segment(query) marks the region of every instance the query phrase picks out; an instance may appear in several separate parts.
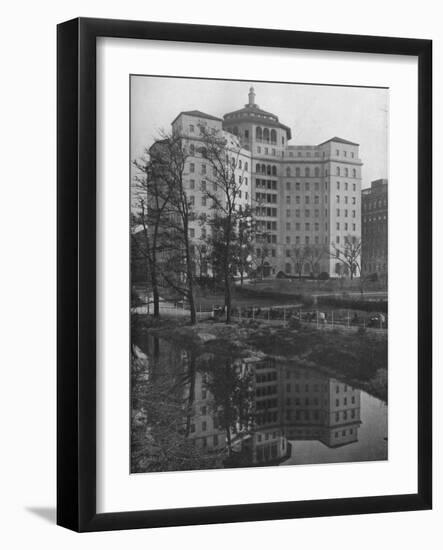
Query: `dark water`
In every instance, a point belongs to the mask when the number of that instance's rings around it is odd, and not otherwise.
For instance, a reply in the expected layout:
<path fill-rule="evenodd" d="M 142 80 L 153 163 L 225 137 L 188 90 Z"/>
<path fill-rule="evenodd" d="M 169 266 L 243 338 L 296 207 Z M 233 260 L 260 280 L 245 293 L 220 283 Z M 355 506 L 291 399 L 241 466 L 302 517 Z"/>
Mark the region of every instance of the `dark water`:
<path fill-rule="evenodd" d="M 295 363 L 266 360 L 220 360 L 215 356 L 194 357 L 191 353 L 158 339 L 138 342 L 132 370 L 132 421 L 131 470 L 135 472 L 299 464 L 312 464 L 387 459 L 387 406 L 379 400 L 341 381 Z"/>

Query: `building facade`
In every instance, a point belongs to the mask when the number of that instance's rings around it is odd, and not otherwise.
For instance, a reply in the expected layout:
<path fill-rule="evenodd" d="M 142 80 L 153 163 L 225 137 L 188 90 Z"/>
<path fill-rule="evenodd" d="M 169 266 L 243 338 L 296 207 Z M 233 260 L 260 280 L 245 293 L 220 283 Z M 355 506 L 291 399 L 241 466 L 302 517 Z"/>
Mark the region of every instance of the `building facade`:
<path fill-rule="evenodd" d="M 377 274 L 379 277 L 386 278 L 388 271 L 388 179 L 379 179 L 371 182 L 371 187 L 362 191 L 362 275 Z"/>
<path fill-rule="evenodd" d="M 316 262 L 306 261 L 302 269 L 303 275 L 317 275 L 325 271 L 331 277 L 344 275 L 343 263 L 331 253 L 332 246 L 339 253 L 346 239 L 361 239 L 361 162 L 358 144 L 338 137 L 334 137 L 317 145 L 290 145 L 291 129 L 279 121 L 277 116 L 260 108 L 255 101 L 255 92 L 251 86 L 248 96 L 248 102 L 243 108 L 226 114 L 221 118 L 197 111 L 181 112 L 172 123 L 173 132 L 182 136 L 188 147 L 190 154 L 186 172 L 190 200 L 199 214 L 212 212 L 205 190 L 211 178 L 207 161 L 199 151 L 206 132 L 223 136 L 226 140 L 227 154 L 232 155 L 236 176 L 241 184 L 240 204 L 252 206 L 258 226 L 267 241 L 256 243 L 255 254 L 262 259 L 263 276 L 275 276 L 280 272 L 295 276 L 294 250 L 303 246 L 318 250 Z M 198 243 L 206 238 L 207 226 L 195 221 L 190 230 L 192 238 Z"/>

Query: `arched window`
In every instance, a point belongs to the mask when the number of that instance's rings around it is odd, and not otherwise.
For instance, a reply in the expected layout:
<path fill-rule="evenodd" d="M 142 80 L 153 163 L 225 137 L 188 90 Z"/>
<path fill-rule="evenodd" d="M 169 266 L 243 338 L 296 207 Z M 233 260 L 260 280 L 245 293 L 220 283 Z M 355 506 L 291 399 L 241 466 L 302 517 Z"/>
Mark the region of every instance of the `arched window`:
<path fill-rule="evenodd" d="M 242 161 L 243 160 L 239 159 L 238 166 L 239 169 L 242 169 Z"/>
<path fill-rule="evenodd" d="M 340 167 L 337 167 L 336 170 L 336 175 L 339 176 L 340 176 Z"/>
<path fill-rule="evenodd" d="M 261 172 L 262 174 L 266 174 L 266 167 L 263 163 L 261 166 Z"/>
<path fill-rule="evenodd" d="M 307 167 L 305 169 L 305 177 L 309 177 L 310 175 L 310 169 L 311 168 Z"/>
<path fill-rule="evenodd" d="M 320 173 L 320 169 L 317 167 L 315 167 L 315 176 L 318 177 L 319 177 Z"/>
<path fill-rule="evenodd" d="M 234 135 L 238 135 L 238 128 L 236 125 L 233 129 L 233 133 Z"/>
<path fill-rule="evenodd" d="M 271 166 L 269 165 L 267 165 L 266 169 L 266 173 L 267 175 L 271 175 Z"/>
<path fill-rule="evenodd" d="M 277 134 L 275 129 L 272 129 L 270 135 L 271 139 L 271 143 L 273 143 L 275 144 L 277 140 Z"/>
<path fill-rule="evenodd" d="M 190 147 L 190 154 L 193 155 L 194 155 L 195 151 L 195 147 L 194 144 L 191 144 Z"/>
<path fill-rule="evenodd" d="M 300 176 L 300 168 L 298 167 L 296 167 L 295 172 L 296 177 Z"/>
<path fill-rule="evenodd" d="M 348 177 L 349 175 L 349 173 L 348 168 L 345 168 L 345 177 Z"/>
<path fill-rule="evenodd" d="M 263 139 L 265 142 L 269 142 L 269 129 L 267 128 L 266 127 L 263 131 Z"/>
<path fill-rule="evenodd" d="M 353 169 L 352 173 L 353 171 L 353 177 L 356 178 L 356 169 Z"/>
<path fill-rule="evenodd" d="M 277 170 L 276 166 L 272 166 L 272 175 L 276 176 L 277 174 Z"/>
<path fill-rule="evenodd" d="M 256 127 L 256 139 L 258 140 L 262 140 L 262 128 L 260 127 Z"/>
<path fill-rule="evenodd" d="M 260 173 L 261 171 L 261 165 L 257 163 L 256 166 L 256 173 Z"/>
<path fill-rule="evenodd" d="M 286 169 L 286 173 L 287 177 L 290 177 L 291 173 L 290 167 L 287 167 Z"/>

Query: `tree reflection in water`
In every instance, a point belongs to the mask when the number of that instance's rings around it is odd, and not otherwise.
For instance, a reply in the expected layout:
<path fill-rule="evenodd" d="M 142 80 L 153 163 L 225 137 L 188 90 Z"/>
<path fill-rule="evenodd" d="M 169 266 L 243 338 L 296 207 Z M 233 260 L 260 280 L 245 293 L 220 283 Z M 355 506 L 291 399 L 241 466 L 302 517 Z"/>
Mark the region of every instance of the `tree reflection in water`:
<path fill-rule="evenodd" d="M 335 379 L 289 362 L 277 363 L 273 360 L 244 358 L 239 350 L 232 346 L 221 349 L 214 348 L 199 356 L 191 349 L 184 349 L 150 336 L 143 350 L 135 345 L 132 360 L 132 391 L 131 472 L 165 471 L 273 465 L 280 464 L 296 451 L 297 442 L 318 441 L 330 451 L 357 443 L 361 424 L 361 391 Z M 383 452 L 371 459 L 386 459 L 386 448 Z M 317 458 L 313 455 L 307 462 L 315 463 Z"/>

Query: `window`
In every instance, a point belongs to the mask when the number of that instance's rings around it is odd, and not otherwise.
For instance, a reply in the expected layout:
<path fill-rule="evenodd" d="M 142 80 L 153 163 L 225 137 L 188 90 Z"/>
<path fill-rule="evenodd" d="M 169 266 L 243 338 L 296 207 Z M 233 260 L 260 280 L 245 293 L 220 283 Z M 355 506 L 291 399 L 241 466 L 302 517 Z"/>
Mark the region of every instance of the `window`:
<path fill-rule="evenodd" d="M 295 211 L 295 215 L 296 217 L 300 217 L 300 209 L 296 209 Z"/>
<path fill-rule="evenodd" d="M 190 189 L 195 189 L 195 180 L 191 179 L 190 182 Z"/>
<path fill-rule="evenodd" d="M 345 196 L 344 198 L 345 204 L 348 204 L 348 196 Z"/>
<path fill-rule="evenodd" d="M 336 243 L 339 244 L 340 242 L 340 236 L 336 236 Z"/>
<path fill-rule="evenodd" d="M 291 215 L 291 210 L 287 209 L 289 210 L 286 210 L 286 217 L 290 217 Z"/>
<path fill-rule="evenodd" d="M 296 204 L 300 204 L 300 197 L 298 194 L 296 197 Z"/>
<path fill-rule="evenodd" d="M 336 150 L 336 156 L 339 156 L 339 150 Z"/>
<path fill-rule="evenodd" d="M 355 206 L 356 202 L 356 197 L 352 197 L 352 204 L 354 204 Z"/>
<path fill-rule="evenodd" d="M 309 182 L 306 182 L 305 185 L 305 190 L 308 191 L 309 191 L 310 187 L 310 186 Z"/>
<path fill-rule="evenodd" d="M 238 168 L 241 169 L 242 169 L 242 160 L 240 159 L 238 163 Z"/>
<path fill-rule="evenodd" d="M 354 210 L 352 210 L 352 217 L 355 218 L 356 216 L 356 211 Z"/>
<path fill-rule="evenodd" d="M 311 210 L 307 209 L 305 211 L 305 217 L 310 217 L 310 211 Z"/>
<path fill-rule="evenodd" d="M 287 195 L 286 198 L 286 204 L 290 204 L 291 203 L 291 199 L 290 195 Z"/>
<path fill-rule="evenodd" d="M 290 167 L 287 167 L 286 170 L 286 176 L 289 177 L 290 177 L 291 173 Z"/>
<path fill-rule="evenodd" d="M 192 206 L 195 204 L 195 198 L 192 194 L 189 198 L 189 201 Z"/>
<path fill-rule="evenodd" d="M 338 195 L 336 195 L 336 203 L 340 203 L 340 196 Z"/>
<path fill-rule="evenodd" d="M 348 168 L 345 168 L 345 175 L 344 173 L 345 177 L 347 177 L 349 176 L 349 173 Z"/>
<path fill-rule="evenodd" d="M 193 173 L 195 172 L 195 165 L 196 164 L 192 163 L 190 165 L 190 172 Z"/>
<path fill-rule="evenodd" d="M 207 427 L 207 423 L 208 422 L 204 421 L 202 423 L 202 431 L 206 431 Z M 204 441 L 206 441 L 205 439 Z"/>
<path fill-rule="evenodd" d="M 353 178 L 356 178 L 356 169 L 353 169 L 352 172 Z M 353 153 L 352 154 L 353 156 Z"/>
<path fill-rule="evenodd" d="M 317 194 L 314 199 L 314 203 L 317 204 L 319 204 L 319 197 Z"/>
<path fill-rule="evenodd" d="M 305 204 L 309 204 L 310 203 L 310 199 L 309 195 L 306 195 L 305 198 Z"/>
<path fill-rule="evenodd" d="M 295 228 L 298 232 L 300 229 L 300 223 L 298 222 L 296 222 L 295 227 Z"/>
<path fill-rule="evenodd" d="M 311 223 L 307 222 L 305 224 L 305 230 L 308 231 L 310 230 L 310 224 Z"/>
<path fill-rule="evenodd" d="M 288 192 L 291 188 L 291 182 L 287 181 L 289 182 L 286 182 L 286 190 L 288 190 Z"/>
<path fill-rule="evenodd" d="M 315 167 L 314 171 L 315 177 L 319 177 L 320 173 L 320 171 L 318 167 Z M 318 185 L 317 183 L 316 185 Z"/>
<path fill-rule="evenodd" d="M 201 172 L 202 174 L 206 174 L 206 166 L 204 163 L 201 167 Z"/>
<path fill-rule="evenodd" d="M 193 238 L 195 237 L 195 230 L 194 228 L 190 228 L 190 237 Z"/>
<path fill-rule="evenodd" d="M 300 175 L 300 168 L 298 167 L 296 167 L 295 172 L 296 177 L 299 177 Z"/>
<path fill-rule="evenodd" d="M 202 191 L 206 191 L 206 181 L 204 180 L 202 180 L 201 185 L 201 189 Z"/>
<path fill-rule="evenodd" d="M 336 175 L 339 176 L 340 176 L 340 167 L 337 167 L 336 170 Z"/>
<path fill-rule="evenodd" d="M 345 217 L 348 217 L 348 211 L 349 210 L 345 209 L 344 214 Z"/>
<path fill-rule="evenodd" d="M 337 184 L 337 190 L 340 190 L 340 183 L 338 180 L 336 186 Z"/>
<path fill-rule="evenodd" d="M 310 177 L 310 169 L 311 168 L 307 167 L 305 169 L 305 177 Z"/>
<path fill-rule="evenodd" d="M 290 222 L 287 222 L 286 225 L 286 230 L 289 231 L 291 230 L 291 226 Z"/>
<path fill-rule="evenodd" d="M 339 230 L 340 230 L 340 224 L 338 221 L 336 224 L 336 229 Z"/>
<path fill-rule="evenodd" d="M 353 191 L 356 191 L 356 185 L 354 182 L 353 187 Z"/>
<path fill-rule="evenodd" d="M 339 216 L 340 216 L 340 209 L 337 209 L 336 211 L 336 215 Z"/>

